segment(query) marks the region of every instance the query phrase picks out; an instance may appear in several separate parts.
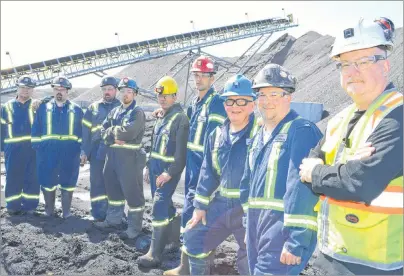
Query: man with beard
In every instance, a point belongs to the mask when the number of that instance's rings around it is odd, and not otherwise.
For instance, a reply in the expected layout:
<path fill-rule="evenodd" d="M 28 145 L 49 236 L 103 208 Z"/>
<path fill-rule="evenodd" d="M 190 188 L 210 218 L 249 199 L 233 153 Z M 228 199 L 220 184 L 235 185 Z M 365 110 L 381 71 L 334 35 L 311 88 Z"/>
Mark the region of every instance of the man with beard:
<path fill-rule="evenodd" d="M 82 138 L 82 125 L 83 111 L 78 105 L 68 100 L 68 91 L 73 88 L 70 82 L 65 76 L 58 76 L 53 79 L 51 83 L 55 97 L 46 103 L 41 103 L 37 111 L 32 129 L 32 147 L 36 150 L 37 156 L 37 168 L 38 180 L 42 188 L 45 201 L 45 214 L 51 217 L 54 213 L 56 188 L 60 183 L 63 219 L 71 216 L 70 208 L 73 194 L 78 178 L 80 162 L 80 146 Z"/>
<path fill-rule="evenodd" d="M 191 218 L 194 210 L 193 202 L 200 171 L 203 159 L 203 154 L 205 142 L 210 133 L 218 126 L 223 124 L 227 115 L 224 109 L 223 101 L 213 88 L 214 76 L 217 69 L 213 60 L 205 56 L 200 56 L 192 64 L 191 72 L 194 79 L 196 88 L 198 93 L 187 110 L 187 115 L 190 121 L 190 127 L 187 146 L 186 171 L 185 174 L 185 200 L 182 214 L 181 229 L 182 234 L 185 230 L 188 222 Z M 179 275 L 189 273 L 188 256 L 184 253 L 181 254 L 181 263 L 177 268 L 164 272 L 165 275 Z"/>
<path fill-rule="evenodd" d="M 90 162 L 90 187 L 91 209 L 91 214 L 94 220 L 104 221 L 108 205 L 108 199 L 106 194 L 103 174 L 103 170 L 105 162 L 106 151 L 106 147 L 101 137 L 101 125 L 112 109 L 120 105 L 120 101 L 116 97 L 116 91 L 118 83 L 117 78 L 110 76 L 104 76 L 101 81 L 100 87 L 103 94 L 103 98 L 95 102 L 89 106 L 84 115 L 83 122 L 83 131 L 81 158 L 81 163 L 84 164 L 88 159 Z"/>
<path fill-rule="evenodd" d="M 259 127 L 253 112 L 256 96 L 253 90 L 251 81 L 242 75 L 236 75 L 228 80 L 224 87 L 224 91 L 221 96 L 225 101 L 225 109 L 228 117 L 222 126 L 217 127 L 208 138 L 204 152 L 204 156 L 194 201 L 195 210 L 189 226 L 184 235 L 184 245 L 182 249 L 189 257 L 190 271 L 191 275 L 211 275 L 208 257 L 211 252 L 232 234 L 240 247 L 237 253 L 237 267 L 240 275 L 248 275 L 248 265 L 246 247 L 244 242 L 245 232 L 242 222 L 244 213 L 240 200 L 240 182 L 243 175 L 243 169 L 251 139 L 255 134 Z"/>
<path fill-rule="evenodd" d="M 150 183 L 153 200 L 152 226 L 153 230 L 151 244 L 149 251 L 147 254 L 138 258 L 138 264 L 144 267 L 155 267 L 159 265 L 161 261 L 161 255 L 166 244 L 171 240 L 179 241 L 180 217 L 176 215 L 176 209 L 173 204 L 172 197 L 179 181 L 186 162 L 187 141 L 189 129 L 189 121 L 181 106 L 177 101 L 178 86 L 175 80 L 171 77 L 165 76 L 158 81 L 155 88 L 158 101 L 165 114 L 158 118 L 154 127 L 152 138 L 150 159 L 146 168 L 144 177 L 146 182 Z"/>
<path fill-rule="evenodd" d="M 17 91 L 17 97 L 5 103 L 1 110 L 1 120 L 2 128 L 1 139 L 4 144 L 6 177 L 5 198 L 7 211 L 12 214 L 24 211 L 31 213 L 38 207 L 40 189 L 37 181 L 36 168 L 36 157 L 35 152 L 31 146 L 31 129 L 34 118 L 34 112 L 32 106 L 33 99 L 32 98 L 33 91 L 36 84 L 30 76 L 24 75 L 19 78 L 16 84 L 18 88 Z"/>
<path fill-rule="evenodd" d="M 329 120 L 325 136 L 303 161 L 301 165 L 301 178 L 315 192 L 321 194 L 318 206 L 318 239 L 320 252 L 314 264 L 331 275 L 403 275 L 403 96 L 389 79 L 391 67 L 388 55 L 393 50 L 394 26 L 393 22 L 387 18 L 382 17 L 375 20 L 360 19 L 357 23 L 352 23 L 337 34 L 330 57 L 337 61 L 336 66 L 340 74 L 341 86 L 352 99 L 353 103 Z"/>
<path fill-rule="evenodd" d="M 141 144 L 145 129 L 145 116 L 144 112 L 136 103 L 135 98 L 138 93 L 138 87 L 135 80 L 125 77 L 119 83 L 118 88 L 121 95 L 121 104 L 110 112 L 104 121 L 101 128 L 101 136 L 108 147 L 107 151 L 105 164 L 103 173 L 108 200 L 108 207 L 106 217 L 103 222 L 96 222 L 95 226 L 101 228 L 113 227 L 121 224 L 124 216 L 125 200 L 129 206 L 127 217 L 128 223 L 128 227 L 126 231 L 120 234 L 121 239 L 135 239 L 140 235 L 142 228 L 142 224 L 145 201 L 143 190 L 143 168 L 145 167 L 146 155 Z"/>
<path fill-rule="evenodd" d="M 312 123 L 299 117 L 295 111 L 290 109 L 291 97 L 296 88 L 296 78 L 287 70 L 278 64 L 267 64 L 254 79 L 253 87 L 257 93 L 258 108 L 263 120 L 263 126 L 254 138 L 245 165 L 244 175 L 241 184 L 241 200 L 246 211 L 246 241 L 250 274 L 255 275 L 271 274 L 284 275 L 298 275 L 305 267 L 313 253 L 316 245 L 317 222 L 314 207 L 319 199 L 311 190 L 300 182 L 298 166 L 311 149 L 321 139 L 321 131 Z"/>

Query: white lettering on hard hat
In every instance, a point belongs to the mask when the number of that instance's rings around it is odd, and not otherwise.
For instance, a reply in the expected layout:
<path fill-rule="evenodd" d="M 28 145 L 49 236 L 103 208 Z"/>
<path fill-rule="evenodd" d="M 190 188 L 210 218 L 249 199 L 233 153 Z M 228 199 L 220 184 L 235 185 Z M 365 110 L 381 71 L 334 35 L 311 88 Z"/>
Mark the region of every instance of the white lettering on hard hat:
<path fill-rule="evenodd" d="M 284 71 L 280 71 L 280 76 L 284 78 L 288 77 L 287 76 L 287 75 Z"/>
<path fill-rule="evenodd" d="M 207 63 L 206 66 L 207 68 L 212 69 L 213 69 L 213 64 L 211 63 Z"/>

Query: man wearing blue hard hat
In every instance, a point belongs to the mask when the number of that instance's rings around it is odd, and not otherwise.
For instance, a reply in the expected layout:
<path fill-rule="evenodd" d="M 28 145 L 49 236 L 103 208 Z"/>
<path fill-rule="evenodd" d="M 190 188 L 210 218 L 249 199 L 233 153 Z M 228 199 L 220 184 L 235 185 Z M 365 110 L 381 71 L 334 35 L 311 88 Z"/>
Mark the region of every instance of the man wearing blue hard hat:
<path fill-rule="evenodd" d="M 135 98 L 139 89 L 135 80 L 130 78 L 124 77 L 119 83 L 118 88 L 121 95 L 121 104 L 112 110 L 104 121 L 101 128 L 101 136 L 107 146 L 107 151 L 105 164 L 103 172 L 108 200 L 108 207 L 106 217 L 104 221 L 95 223 L 95 226 L 102 228 L 113 227 L 121 224 L 124 216 L 125 201 L 129 206 L 127 217 L 128 223 L 128 227 L 126 231 L 121 233 L 120 237 L 124 239 L 136 239 L 141 233 L 144 208 L 145 202 L 143 190 L 143 171 L 146 161 L 146 155 L 141 144 L 145 129 L 145 115 L 143 110 L 136 103 Z"/>
<path fill-rule="evenodd" d="M 68 78 L 59 75 L 52 80 L 51 85 L 53 89 L 54 97 L 42 102 L 38 107 L 32 129 L 32 147 L 36 150 L 37 158 L 37 168 L 38 180 L 43 192 L 45 203 L 45 214 L 52 217 L 54 213 L 57 185 L 61 190 L 62 213 L 64 219 L 71 216 L 70 209 L 73 195 L 78 179 L 80 163 L 80 149 L 82 137 L 82 125 L 83 111 L 78 105 L 68 100 L 68 92 L 72 89 L 72 85 Z"/>
<path fill-rule="evenodd" d="M 82 131 L 83 135 L 81 155 L 81 163 L 84 164 L 88 159 L 90 162 L 90 187 L 91 209 L 91 214 L 94 220 L 105 220 L 108 203 L 108 199 L 106 194 L 103 174 L 103 170 L 105 162 L 106 152 L 106 147 L 101 137 L 101 125 L 111 110 L 120 105 L 120 101 L 116 97 L 117 88 L 119 82 L 114 76 L 105 76 L 101 79 L 100 88 L 103 94 L 103 98 L 96 101 L 89 106 L 84 115 L 82 123 L 84 127 Z"/>
<path fill-rule="evenodd" d="M 36 83 L 29 75 L 20 76 L 17 82 L 17 97 L 7 102 L 2 106 L 1 113 L 2 134 L 1 136 L 2 148 L 5 152 L 5 158 L 6 180 L 5 195 L 6 207 L 9 214 L 25 211 L 32 213 L 38 206 L 40 189 L 37 179 L 36 170 L 36 156 L 35 152 L 31 147 L 31 129 L 34 118 L 33 101 L 32 96 Z"/>
<path fill-rule="evenodd" d="M 274 274 L 289 275 L 298 275 L 305 267 L 314 251 L 316 245 L 317 217 L 314 207 L 318 200 L 318 196 L 313 193 L 310 188 L 301 183 L 299 173 L 299 166 L 303 158 L 308 154 L 310 150 L 321 139 L 321 132 L 314 124 L 305 119 L 300 118 L 296 112 L 290 109 L 291 97 L 296 88 L 296 78 L 285 68 L 277 64 L 267 64 L 257 75 L 254 79 L 253 89 L 257 92 L 257 103 L 258 109 L 263 119 L 263 126 L 258 132 L 251 143 L 251 148 L 248 155 L 241 184 L 241 199 L 246 215 L 245 225 L 247 234 L 246 239 L 249 267 L 251 275 L 270 275 Z"/>
<path fill-rule="evenodd" d="M 221 96 L 224 101 L 224 106 L 228 117 L 222 126 L 218 126 L 209 136 L 204 151 L 204 156 L 193 204 L 195 208 L 193 215 L 186 228 L 184 235 L 184 244 L 182 251 L 188 255 L 191 275 L 211 275 L 209 257 L 213 250 L 233 233 L 239 245 L 237 260 L 238 271 L 242 275 L 248 274 L 248 267 L 246 247 L 244 242 L 245 232 L 242 222 L 244 213 L 240 200 L 240 183 L 250 141 L 259 128 L 253 112 L 256 96 L 253 90 L 251 81 L 242 75 L 236 75 L 227 81 L 224 88 L 224 92 Z"/>

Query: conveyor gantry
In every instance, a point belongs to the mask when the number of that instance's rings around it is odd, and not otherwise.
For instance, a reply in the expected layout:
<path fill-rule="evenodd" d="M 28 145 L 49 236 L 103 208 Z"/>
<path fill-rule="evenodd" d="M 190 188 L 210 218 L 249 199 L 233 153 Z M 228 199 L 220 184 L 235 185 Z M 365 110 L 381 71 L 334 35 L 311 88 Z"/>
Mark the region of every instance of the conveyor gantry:
<path fill-rule="evenodd" d="M 294 23 L 291 14 L 286 18 L 272 18 L 197 31 L 128 44 L 76 54 L 39 62 L 23 65 L 12 68 L 1 70 L 1 94 L 9 93 L 16 91 L 16 82 L 19 76 L 27 74 L 34 78 L 37 82 L 39 86 L 50 84 L 50 82 L 55 76 L 64 75 L 69 78 L 73 78 L 114 68 L 130 64 L 197 49 L 248 38 L 285 30 L 289 28 L 298 26 L 298 24 Z"/>

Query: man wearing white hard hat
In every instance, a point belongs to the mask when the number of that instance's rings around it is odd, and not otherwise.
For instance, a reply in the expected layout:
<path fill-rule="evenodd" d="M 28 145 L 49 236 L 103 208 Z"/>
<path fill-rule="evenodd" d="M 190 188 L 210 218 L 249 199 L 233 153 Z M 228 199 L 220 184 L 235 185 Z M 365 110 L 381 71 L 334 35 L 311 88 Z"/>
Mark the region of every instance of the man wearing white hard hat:
<path fill-rule="evenodd" d="M 336 60 L 341 79 L 341 85 L 352 99 L 354 103 L 329 120 L 325 136 L 307 158 L 302 161 L 300 174 L 302 181 L 311 186 L 312 190 L 321 195 L 317 206 L 318 214 L 318 244 L 320 252 L 315 264 L 330 274 L 354 275 L 403 275 L 403 97 L 389 80 L 390 66 L 388 55 L 393 47 L 394 23 L 385 17 L 375 20 L 362 20 L 342 30 L 336 38 L 332 52 L 332 58 Z"/>

